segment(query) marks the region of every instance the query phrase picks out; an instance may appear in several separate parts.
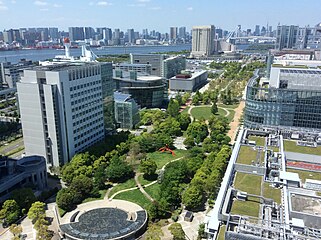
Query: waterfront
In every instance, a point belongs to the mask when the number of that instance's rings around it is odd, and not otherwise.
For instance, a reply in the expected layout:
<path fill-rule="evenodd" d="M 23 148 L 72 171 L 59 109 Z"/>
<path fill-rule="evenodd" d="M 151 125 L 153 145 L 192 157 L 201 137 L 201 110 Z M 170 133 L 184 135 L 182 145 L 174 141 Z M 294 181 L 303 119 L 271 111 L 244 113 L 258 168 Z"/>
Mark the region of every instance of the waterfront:
<path fill-rule="evenodd" d="M 176 51 L 191 50 L 191 44 L 184 44 L 180 45 L 170 45 L 166 46 L 162 45 L 150 46 L 124 46 L 106 47 L 103 49 L 96 48 L 92 48 L 92 51 L 98 56 L 106 55 L 111 54 L 119 54 L 140 53 L 145 54 L 157 52 L 167 52 Z M 48 49 L 30 49 L 26 50 L 4 51 L 0 51 L 0 62 L 4 62 L 6 61 L 14 63 L 18 63 L 20 59 L 25 59 L 35 61 L 39 61 L 53 58 L 57 55 L 64 55 L 64 50 Z M 81 47 L 76 49 L 71 49 L 71 55 L 77 57 L 81 55 Z"/>

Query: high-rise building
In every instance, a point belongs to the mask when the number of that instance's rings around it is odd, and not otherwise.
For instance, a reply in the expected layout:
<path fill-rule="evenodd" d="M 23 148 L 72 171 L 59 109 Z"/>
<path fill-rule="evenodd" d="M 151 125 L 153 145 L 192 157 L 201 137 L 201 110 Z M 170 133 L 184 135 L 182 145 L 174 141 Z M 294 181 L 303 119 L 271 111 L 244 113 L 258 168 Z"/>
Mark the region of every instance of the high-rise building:
<path fill-rule="evenodd" d="M 92 39 L 94 37 L 95 33 L 94 29 L 91 27 L 85 27 L 84 30 L 84 38 L 87 39 Z"/>
<path fill-rule="evenodd" d="M 9 44 L 13 42 L 14 38 L 13 34 L 13 30 L 11 28 L 10 30 L 6 30 L 3 32 L 3 36 L 4 42 L 9 43 Z"/>
<path fill-rule="evenodd" d="M 260 36 L 260 25 L 256 25 L 255 27 L 254 36 Z"/>
<path fill-rule="evenodd" d="M 294 48 L 297 40 L 299 28 L 299 26 L 289 25 L 291 26 L 283 25 L 277 27 L 276 43 L 275 48 L 279 50 L 281 50 L 285 48 L 292 49 L 290 48 Z"/>
<path fill-rule="evenodd" d="M 209 25 L 211 26 L 203 26 L 193 27 L 192 32 L 192 53 L 190 53 L 194 56 L 209 56 L 213 54 L 215 50 L 214 44 L 215 34 L 215 29 L 214 25 Z"/>
<path fill-rule="evenodd" d="M 166 79 L 168 79 L 176 75 L 177 74 L 181 73 L 181 71 L 186 69 L 186 58 L 182 56 L 172 56 L 174 57 L 166 58 L 166 59 L 162 61 L 162 74 L 161 76 Z"/>
<path fill-rule="evenodd" d="M 83 40 L 85 39 L 84 36 L 84 28 L 82 27 L 69 27 L 69 37 L 71 41 Z"/>
<path fill-rule="evenodd" d="M 104 138 L 103 87 L 102 77 L 104 64 L 94 63 L 84 63 L 78 62 L 35 67 L 24 71 L 24 75 L 21 80 L 17 85 L 19 103 L 26 155 L 39 155 L 44 157 L 47 162 L 47 167 L 54 166 L 61 166 L 70 160 L 75 154 L 84 150 L 98 141 Z"/>
<path fill-rule="evenodd" d="M 134 29 L 128 29 L 128 42 L 131 43 L 135 43 L 135 39 L 136 41 L 134 34 Z"/>
<path fill-rule="evenodd" d="M 49 28 L 48 32 L 49 30 L 49 36 L 51 40 L 54 40 L 59 38 L 59 33 L 58 28 Z"/>
<path fill-rule="evenodd" d="M 179 38 L 184 39 L 186 38 L 186 27 L 180 27 L 179 30 Z"/>
<path fill-rule="evenodd" d="M 130 54 L 131 65 L 132 64 L 151 64 L 152 67 L 151 74 L 157 76 L 162 76 L 162 68 L 163 60 L 165 59 L 165 55 L 161 54 Z"/>
<path fill-rule="evenodd" d="M 170 27 L 170 33 L 169 40 L 173 41 L 177 39 L 177 27 Z"/>

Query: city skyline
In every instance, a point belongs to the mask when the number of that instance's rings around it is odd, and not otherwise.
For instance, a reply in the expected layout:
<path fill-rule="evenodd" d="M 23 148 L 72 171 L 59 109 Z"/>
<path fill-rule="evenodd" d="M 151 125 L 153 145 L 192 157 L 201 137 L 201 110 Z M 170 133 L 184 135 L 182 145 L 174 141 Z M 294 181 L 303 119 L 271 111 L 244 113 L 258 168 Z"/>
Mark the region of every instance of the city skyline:
<path fill-rule="evenodd" d="M 161 32 L 169 32 L 169 28 L 173 26 L 177 27 L 184 26 L 189 30 L 194 26 L 212 24 L 219 28 L 230 30 L 234 30 L 238 24 L 242 25 L 242 29 L 253 28 L 258 24 L 262 26 L 268 24 L 275 28 L 279 23 L 288 25 L 313 26 L 321 21 L 318 9 L 321 9 L 321 2 L 310 0 L 304 2 L 287 0 L 279 1 L 274 0 L 268 1 L 258 0 L 255 6 L 251 0 L 246 0 L 241 3 L 237 1 L 225 2 L 227 1 L 215 1 L 205 0 L 197 2 L 190 0 L 185 1 L 177 0 L 175 2 L 167 0 L 124 0 L 120 1 L 112 0 L 81 0 L 76 2 L 57 0 L 0 0 L 0 14 L 1 30 L 10 28 L 54 26 L 66 31 L 71 26 L 90 26 L 97 27 L 104 26 L 123 29 L 132 28 L 141 32 L 145 27 L 149 30 L 157 30 Z M 304 21 L 295 14 L 298 11 L 305 13 Z M 33 18 L 37 15 L 37 19 Z"/>

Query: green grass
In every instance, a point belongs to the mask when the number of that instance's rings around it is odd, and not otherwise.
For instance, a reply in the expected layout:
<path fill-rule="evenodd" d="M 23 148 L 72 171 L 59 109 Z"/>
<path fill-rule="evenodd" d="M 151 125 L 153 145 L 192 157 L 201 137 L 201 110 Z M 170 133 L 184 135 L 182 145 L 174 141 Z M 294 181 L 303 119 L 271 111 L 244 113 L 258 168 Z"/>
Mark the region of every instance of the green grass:
<path fill-rule="evenodd" d="M 306 154 L 321 155 L 321 146 L 315 147 L 317 148 L 311 147 L 297 146 L 296 142 L 294 141 L 285 140 L 284 143 L 284 147 L 285 151 L 292 152 L 294 152 Z"/>
<path fill-rule="evenodd" d="M 146 179 L 144 177 L 142 173 L 140 176 L 139 174 L 138 180 L 142 186 L 146 185 L 158 179 L 157 178 L 157 177 L 156 178 L 152 180 Z M 154 175 L 156 176 L 157 176 L 158 175 Z"/>
<path fill-rule="evenodd" d="M 181 112 L 184 113 L 188 113 L 188 111 L 190 107 L 188 106 Z"/>
<path fill-rule="evenodd" d="M 224 225 L 220 226 L 219 233 L 217 239 L 218 240 L 224 240 L 225 239 L 225 235 L 226 227 L 227 226 Z"/>
<path fill-rule="evenodd" d="M 238 215 L 245 215 L 249 216 L 258 217 L 259 216 L 259 212 L 260 206 L 259 200 L 254 199 L 256 198 L 252 198 L 248 197 L 250 198 L 246 201 L 243 201 L 235 200 L 232 205 L 231 212 L 231 214 Z"/>
<path fill-rule="evenodd" d="M 230 122 L 234 119 L 235 111 L 232 109 L 228 109 L 227 107 L 228 112 L 229 110 L 229 115 L 227 116 L 226 117 L 228 121 L 229 122 Z M 220 108 L 218 110 L 218 114 L 221 116 L 225 117 L 226 113 L 227 115 L 226 111 Z"/>
<path fill-rule="evenodd" d="M 234 109 L 238 107 L 240 105 L 238 104 L 227 105 L 223 104 L 218 104 L 218 108 L 219 107 L 230 109 Z"/>
<path fill-rule="evenodd" d="M 206 106 L 202 106 L 200 107 L 195 107 L 191 110 L 191 114 L 195 119 L 199 120 L 203 118 L 206 120 L 208 120 L 213 114 L 211 112 L 211 107 Z"/>
<path fill-rule="evenodd" d="M 263 137 L 254 136 L 250 136 L 247 138 L 251 141 L 255 141 L 256 143 L 256 145 L 261 146 L 265 146 L 265 138 Z"/>
<path fill-rule="evenodd" d="M 127 182 L 117 184 L 117 185 L 112 188 L 109 194 L 109 198 L 110 197 L 115 193 L 121 190 L 122 190 L 135 187 L 136 185 L 136 183 L 134 179 L 133 178 L 126 181 Z"/>
<path fill-rule="evenodd" d="M 115 195 L 115 199 L 117 199 L 129 201 L 137 204 L 141 206 L 142 208 L 147 209 L 149 205 L 151 202 L 141 193 L 139 189 L 138 189 L 130 191 L 121 193 L 116 196 Z"/>
<path fill-rule="evenodd" d="M 24 138 L 19 138 L 10 142 L 7 142 L 8 145 L 4 145 L 0 147 L 0 153 L 1 153 L 8 148 L 13 145 L 15 145 L 23 139 Z"/>
<path fill-rule="evenodd" d="M 270 186 L 270 184 L 265 182 L 263 186 L 264 186 L 263 192 L 263 196 L 266 198 L 268 198 L 272 199 L 279 204 L 281 203 L 281 190 Z"/>
<path fill-rule="evenodd" d="M 239 172 L 237 172 L 236 175 L 234 182 L 234 184 L 235 188 L 241 191 L 249 193 L 249 194 L 260 195 L 261 191 L 261 185 L 262 177 L 257 175 L 248 174 Z"/>
<path fill-rule="evenodd" d="M 60 216 L 60 217 L 65 216 L 63 215 L 67 212 L 61 208 L 58 207 L 58 212 Z"/>
<path fill-rule="evenodd" d="M 156 162 L 158 170 L 159 169 L 160 169 L 167 163 L 175 159 L 185 156 L 188 152 L 189 151 L 184 150 L 176 149 L 178 150 L 174 150 L 175 154 L 175 156 L 172 156 L 170 153 L 166 152 L 159 152 L 159 151 L 151 153 L 147 153 L 147 157 L 154 160 Z"/>
<path fill-rule="evenodd" d="M 306 179 L 310 179 L 317 180 L 321 181 L 321 173 L 309 171 L 301 170 L 299 170 L 287 168 L 287 171 L 290 172 L 298 173 L 300 178 L 304 183 Z"/>
<path fill-rule="evenodd" d="M 92 201 L 104 199 L 105 193 L 106 195 L 107 190 L 99 190 L 100 196 L 96 198 L 92 198 L 92 197 L 84 199 L 82 203 L 84 203 Z"/>
<path fill-rule="evenodd" d="M 273 152 L 279 152 L 279 148 L 277 147 L 270 146 L 267 148 L 273 150 Z"/>
<path fill-rule="evenodd" d="M 160 189 L 160 184 L 156 183 L 154 184 L 149 186 L 145 188 L 145 190 L 151 197 L 155 199 L 159 199 Z"/>
<path fill-rule="evenodd" d="M 241 146 L 237 159 L 236 163 L 251 165 L 252 163 L 252 161 L 256 161 L 257 153 L 257 151 L 252 148 L 254 147 L 246 146 Z"/>

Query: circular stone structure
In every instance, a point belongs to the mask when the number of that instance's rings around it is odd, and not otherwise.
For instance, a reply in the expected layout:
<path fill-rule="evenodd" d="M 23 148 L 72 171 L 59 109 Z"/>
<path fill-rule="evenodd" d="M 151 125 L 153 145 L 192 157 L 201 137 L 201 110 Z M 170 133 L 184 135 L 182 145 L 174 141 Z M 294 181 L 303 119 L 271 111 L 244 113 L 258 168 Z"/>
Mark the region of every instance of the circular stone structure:
<path fill-rule="evenodd" d="M 77 209 L 73 211 L 69 218 L 69 223 L 59 225 L 61 230 L 66 239 L 77 240 L 83 239 L 90 240 L 121 239 L 136 239 L 136 237 L 142 234 L 146 227 L 147 221 L 147 214 L 145 210 L 140 208 L 136 212 L 131 203 L 127 206 L 131 206 L 127 210 L 123 208 L 126 204 L 122 203 L 122 209 L 116 206 L 112 207 L 100 207 L 92 209 L 86 211 Z"/>

